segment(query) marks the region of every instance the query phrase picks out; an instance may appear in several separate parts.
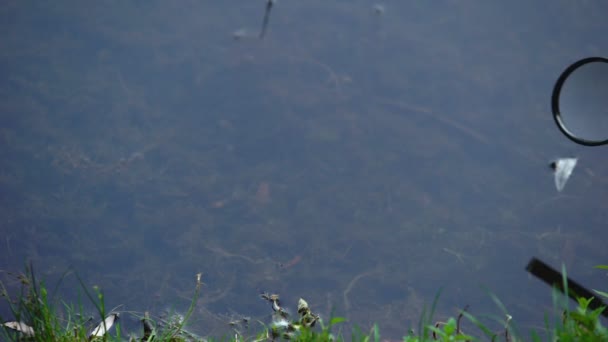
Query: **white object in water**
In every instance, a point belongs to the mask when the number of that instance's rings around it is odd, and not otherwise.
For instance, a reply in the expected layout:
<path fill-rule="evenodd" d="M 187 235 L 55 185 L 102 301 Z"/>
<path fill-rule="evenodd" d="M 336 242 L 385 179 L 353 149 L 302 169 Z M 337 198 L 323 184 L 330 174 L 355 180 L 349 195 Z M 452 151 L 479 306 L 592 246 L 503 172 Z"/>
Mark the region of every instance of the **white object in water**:
<path fill-rule="evenodd" d="M 235 40 L 239 40 L 251 38 L 257 38 L 257 36 L 250 30 L 245 28 L 241 28 L 236 30 L 235 30 L 232 35 L 233 39 Z"/>
<path fill-rule="evenodd" d="M 550 166 L 554 171 L 554 179 L 557 190 L 561 192 L 565 186 L 575 167 L 577 163 L 577 158 L 561 158 L 551 162 Z"/>
<path fill-rule="evenodd" d="M 107 331 L 111 328 L 118 318 L 119 317 L 119 313 L 110 313 L 91 333 L 88 338 L 95 337 L 101 337 L 105 335 Z"/>
<path fill-rule="evenodd" d="M 35 334 L 33 328 L 22 322 L 14 321 L 10 322 L 7 322 L 3 323 L 4 326 L 17 331 L 21 332 L 24 336 L 31 337 L 35 336 Z"/>

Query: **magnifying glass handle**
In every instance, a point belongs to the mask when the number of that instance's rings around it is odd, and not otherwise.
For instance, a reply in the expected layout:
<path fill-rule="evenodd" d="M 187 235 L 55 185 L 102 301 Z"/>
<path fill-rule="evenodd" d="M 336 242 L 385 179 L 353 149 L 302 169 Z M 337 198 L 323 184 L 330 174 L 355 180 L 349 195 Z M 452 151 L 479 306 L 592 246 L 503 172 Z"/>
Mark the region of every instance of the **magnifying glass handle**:
<path fill-rule="evenodd" d="M 548 285 L 557 287 L 560 291 L 565 292 L 563 285 L 563 279 L 562 274 L 547 264 L 536 258 L 532 258 L 525 269 Z M 608 307 L 597 295 L 570 278 L 566 277 L 568 290 L 566 295 L 575 300 L 580 297 L 589 298 L 595 298 L 589 303 L 589 308 L 593 310 L 603 307 Z M 608 318 L 608 311 L 604 310 L 601 315 Z"/>

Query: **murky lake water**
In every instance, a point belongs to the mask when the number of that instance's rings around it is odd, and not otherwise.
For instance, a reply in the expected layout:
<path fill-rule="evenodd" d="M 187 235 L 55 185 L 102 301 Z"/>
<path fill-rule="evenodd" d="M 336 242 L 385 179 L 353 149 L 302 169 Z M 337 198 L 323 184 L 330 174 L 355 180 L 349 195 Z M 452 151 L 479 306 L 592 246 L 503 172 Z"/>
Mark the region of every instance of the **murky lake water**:
<path fill-rule="evenodd" d="M 273 7 L 265 40 L 256 39 L 264 13 L 264 2 L 110 2 L 98 4 L 13 2 L 0 6 L 2 40 L 0 206 L 2 212 L 0 269 L 18 272 L 31 259 L 40 275 L 54 281 L 72 267 L 86 283 L 104 288 L 108 307 L 124 303 L 125 310 L 161 312 L 166 309 L 185 310 L 194 289 L 196 273 L 203 272 L 206 285 L 190 329 L 203 335 L 227 332 L 226 317 L 238 314 L 264 318 L 270 307 L 257 297 L 261 291 L 278 292 L 293 310 L 300 295 L 325 318 L 333 311 L 366 328 L 379 321 L 384 336 L 399 337 L 417 323 L 423 308 L 443 288 L 437 318 L 454 315 L 467 304 L 472 314 L 501 314 L 483 287 L 500 297 L 523 331 L 542 325 L 543 314 L 551 308 L 550 290 L 523 270 L 533 255 L 557 267 L 564 262 L 575 279 L 592 288 L 605 288 L 607 276 L 591 267 L 606 262 L 607 149 L 577 147 L 560 135 L 550 116 L 549 93 L 562 68 L 580 57 L 606 54 L 605 4 L 563 1 L 491 3 L 476 1 L 412 4 L 388 0 L 379 16 L 368 2 L 280 1 Z M 556 193 L 548 163 L 553 157 L 579 156 L 579 164 L 563 193 Z M 78 282 L 69 275 L 59 288 L 68 297 L 76 297 Z"/>

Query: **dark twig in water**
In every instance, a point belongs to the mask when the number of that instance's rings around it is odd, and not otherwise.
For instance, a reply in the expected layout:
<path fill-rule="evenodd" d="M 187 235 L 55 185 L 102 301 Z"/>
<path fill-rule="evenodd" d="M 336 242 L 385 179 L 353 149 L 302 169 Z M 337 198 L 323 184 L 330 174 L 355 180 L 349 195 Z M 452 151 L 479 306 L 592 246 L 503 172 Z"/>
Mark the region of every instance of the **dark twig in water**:
<path fill-rule="evenodd" d="M 460 312 L 457 318 L 456 323 L 456 334 L 457 336 L 463 334 L 464 336 L 464 334 L 461 329 L 460 323 L 463 316 L 464 316 L 464 311 L 465 313 L 468 309 L 469 305 L 466 305 Z M 438 329 L 447 324 L 446 322 L 439 321 L 435 323 L 435 328 Z M 432 336 L 434 340 L 440 340 L 440 336 L 438 336 L 437 332 L 433 330 L 432 335 Z M 466 340 L 464 341 L 468 341 L 470 340 Z"/>
<path fill-rule="evenodd" d="M 141 339 L 143 341 L 148 341 L 152 335 L 154 330 L 154 328 L 151 323 L 150 318 L 149 312 L 145 311 L 144 316 L 141 320 L 143 325 L 143 335 Z"/>
<path fill-rule="evenodd" d="M 460 324 L 461 320 L 463 316 L 463 313 L 467 311 L 469 306 L 470 305 L 466 305 L 463 310 L 462 310 L 458 316 L 457 321 L 456 333 L 459 334 L 461 333 Z"/>
<path fill-rule="evenodd" d="M 263 39 L 266 33 L 268 24 L 269 23 L 270 13 L 274 4 L 275 0 L 267 0 L 267 2 L 264 15 L 262 27 L 259 37 L 261 39 Z"/>

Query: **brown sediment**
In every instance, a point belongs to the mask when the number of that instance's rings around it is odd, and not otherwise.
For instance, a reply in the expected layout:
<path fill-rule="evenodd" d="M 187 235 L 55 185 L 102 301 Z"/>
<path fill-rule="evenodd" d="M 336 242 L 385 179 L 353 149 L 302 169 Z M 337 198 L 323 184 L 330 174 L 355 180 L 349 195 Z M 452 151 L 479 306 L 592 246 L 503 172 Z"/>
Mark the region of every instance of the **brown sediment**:
<path fill-rule="evenodd" d="M 254 199 L 256 204 L 261 206 L 265 205 L 269 203 L 271 199 L 271 196 L 270 183 L 266 181 L 263 181 L 259 183 Z"/>

